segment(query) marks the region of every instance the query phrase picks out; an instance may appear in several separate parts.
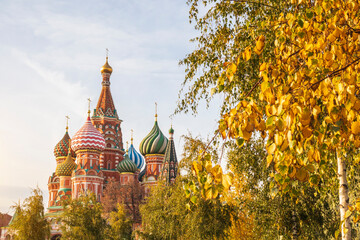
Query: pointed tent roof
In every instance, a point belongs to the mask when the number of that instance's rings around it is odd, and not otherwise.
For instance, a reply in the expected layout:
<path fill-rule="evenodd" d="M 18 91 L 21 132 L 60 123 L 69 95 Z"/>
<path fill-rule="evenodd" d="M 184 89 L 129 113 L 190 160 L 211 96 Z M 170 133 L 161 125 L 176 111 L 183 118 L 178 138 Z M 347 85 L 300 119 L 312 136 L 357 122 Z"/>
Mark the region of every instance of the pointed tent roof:
<path fill-rule="evenodd" d="M 163 179 L 165 179 L 167 183 L 170 183 L 174 181 L 177 175 L 178 167 L 177 154 L 176 156 L 175 146 L 173 138 L 174 129 L 171 127 L 169 131 L 169 135 L 170 135 L 168 144 L 167 145 L 165 152 L 165 156 L 162 173 L 161 174 Z"/>
<path fill-rule="evenodd" d="M 103 116 L 110 117 L 114 117 L 118 118 L 115 107 L 110 89 L 110 75 L 106 75 L 106 76 L 103 75 L 102 89 L 99 97 L 95 111 L 93 117 L 98 117 Z M 112 74 L 112 69 L 110 65 L 108 63 L 108 58 L 107 56 L 105 65 L 101 68 L 101 73 L 103 74 L 108 73 Z"/>

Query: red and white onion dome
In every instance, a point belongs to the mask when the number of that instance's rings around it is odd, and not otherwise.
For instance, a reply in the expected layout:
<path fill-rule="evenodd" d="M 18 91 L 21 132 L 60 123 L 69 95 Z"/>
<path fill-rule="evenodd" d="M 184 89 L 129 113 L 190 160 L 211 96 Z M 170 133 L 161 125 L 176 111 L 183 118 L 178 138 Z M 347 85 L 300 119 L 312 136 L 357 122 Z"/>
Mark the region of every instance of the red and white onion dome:
<path fill-rule="evenodd" d="M 85 123 L 72 138 L 71 147 L 75 152 L 79 150 L 90 150 L 88 149 L 101 151 L 105 149 L 105 140 L 103 136 L 93 125 L 90 119 L 90 117 L 88 117 Z"/>

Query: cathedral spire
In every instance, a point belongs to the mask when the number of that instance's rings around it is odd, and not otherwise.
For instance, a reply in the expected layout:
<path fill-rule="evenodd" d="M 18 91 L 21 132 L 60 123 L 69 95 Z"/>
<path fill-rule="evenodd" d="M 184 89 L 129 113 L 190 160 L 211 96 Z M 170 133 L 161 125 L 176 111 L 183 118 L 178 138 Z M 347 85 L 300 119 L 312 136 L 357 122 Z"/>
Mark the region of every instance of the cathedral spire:
<path fill-rule="evenodd" d="M 113 117 L 118 118 L 110 90 L 110 76 L 113 70 L 112 69 L 108 62 L 108 49 L 105 50 L 107 50 L 106 57 L 106 61 L 104 65 L 103 65 L 101 69 L 102 79 L 102 88 L 98 102 L 94 114 L 95 117 Z"/>
<path fill-rule="evenodd" d="M 172 127 L 172 123 L 169 132 L 169 141 L 166 148 L 163 169 L 161 174 L 161 178 L 165 180 L 167 184 L 170 184 L 174 182 L 176 177 L 177 177 L 178 171 L 178 164 L 177 157 L 175 149 L 174 139 L 173 138 L 174 130 Z"/>

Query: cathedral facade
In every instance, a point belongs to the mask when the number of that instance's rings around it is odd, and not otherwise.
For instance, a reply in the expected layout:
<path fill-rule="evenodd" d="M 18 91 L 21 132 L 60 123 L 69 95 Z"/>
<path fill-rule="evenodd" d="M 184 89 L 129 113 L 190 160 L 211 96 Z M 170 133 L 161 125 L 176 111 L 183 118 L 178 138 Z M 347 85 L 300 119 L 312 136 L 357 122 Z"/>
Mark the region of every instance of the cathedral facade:
<path fill-rule="evenodd" d="M 96 107 L 91 115 L 90 108 L 84 124 L 71 139 L 68 133 L 68 125 L 63 137 L 54 148 L 54 154 L 57 166 L 48 181 L 49 199 L 46 217 L 53 219 L 51 227 L 52 240 L 60 236 L 59 223 L 55 222 L 56 217 L 60 215 L 63 209 L 62 201 L 66 199 L 75 199 L 84 192 L 93 192 L 99 202 L 108 182 L 115 181 L 123 185 L 139 186 L 145 191 L 145 195 L 149 194 L 151 186 L 155 185 L 160 178 L 171 184 L 175 179 L 177 174 L 177 161 L 173 138 L 174 131 L 171 127 L 169 140 L 159 129 L 156 112 L 154 125 L 150 132 L 141 142 L 139 147 L 140 153 L 135 148 L 132 137 L 130 147 L 124 149 L 122 136 L 121 123 L 113 101 L 110 89 L 110 77 L 112 73 L 112 69 L 106 57 L 106 64 L 101 68 L 102 82 L 102 89 Z M 136 181 L 141 184 L 132 185 Z"/>

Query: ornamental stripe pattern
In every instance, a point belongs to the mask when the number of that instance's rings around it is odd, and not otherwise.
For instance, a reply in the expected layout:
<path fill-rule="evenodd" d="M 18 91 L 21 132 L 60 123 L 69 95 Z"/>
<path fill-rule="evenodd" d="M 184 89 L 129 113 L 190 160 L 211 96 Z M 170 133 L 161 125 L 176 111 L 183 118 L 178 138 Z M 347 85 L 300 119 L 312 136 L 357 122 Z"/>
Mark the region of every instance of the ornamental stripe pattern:
<path fill-rule="evenodd" d="M 136 164 L 131 160 L 127 154 L 124 156 L 124 160 L 123 160 L 118 164 L 117 169 L 120 173 L 124 172 L 128 172 L 135 173 L 137 170 Z"/>
<path fill-rule="evenodd" d="M 75 170 L 77 165 L 76 164 L 73 160 L 71 156 L 72 155 L 68 155 L 65 161 L 60 164 L 56 167 L 56 175 L 60 177 L 61 176 L 71 176 L 73 170 Z"/>
<path fill-rule="evenodd" d="M 148 135 L 144 138 L 140 144 L 139 149 L 141 154 L 145 156 L 145 155 L 150 154 L 164 154 L 165 152 L 168 141 L 168 139 L 164 136 L 159 127 L 157 121 L 155 121 L 155 123 L 152 129 Z"/>
<path fill-rule="evenodd" d="M 90 119 L 90 117 L 88 117 L 84 125 L 78 131 L 74 136 L 71 143 L 71 146 L 74 151 L 81 150 L 92 149 L 101 151 L 105 149 L 105 140 L 101 133 L 94 127 Z"/>
<path fill-rule="evenodd" d="M 144 165 L 145 160 L 144 159 L 142 155 L 136 151 L 133 145 L 134 144 L 131 144 L 128 150 L 129 156 L 129 157 L 136 165 L 138 169 L 142 169 Z"/>
<path fill-rule="evenodd" d="M 69 143 L 70 137 L 67 131 L 63 137 L 57 144 L 54 149 L 54 154 L 56 158 L 59 157 L 66 157 L 68 155 Z M 72 150 L 72 156 L 74 157 L 76 156 L 74 152 Z"/>

